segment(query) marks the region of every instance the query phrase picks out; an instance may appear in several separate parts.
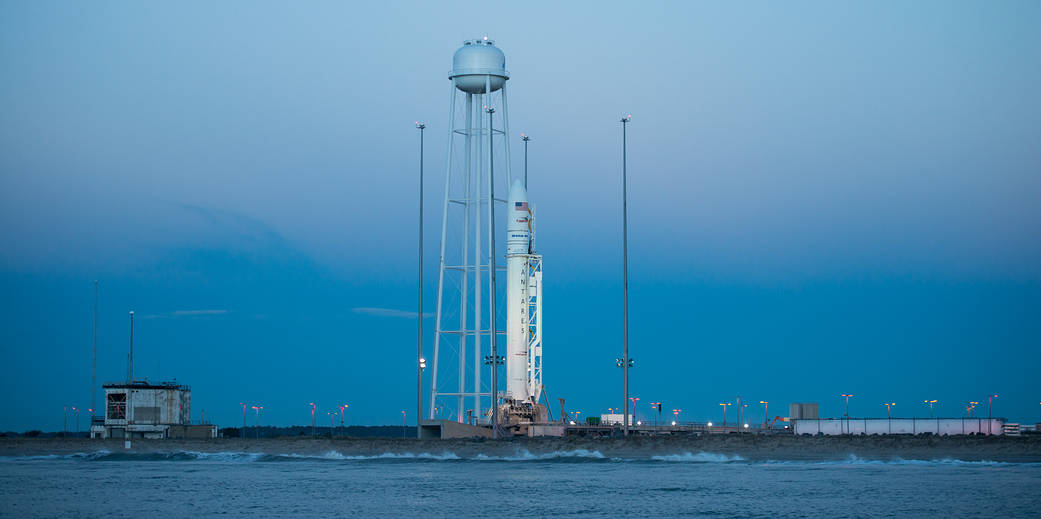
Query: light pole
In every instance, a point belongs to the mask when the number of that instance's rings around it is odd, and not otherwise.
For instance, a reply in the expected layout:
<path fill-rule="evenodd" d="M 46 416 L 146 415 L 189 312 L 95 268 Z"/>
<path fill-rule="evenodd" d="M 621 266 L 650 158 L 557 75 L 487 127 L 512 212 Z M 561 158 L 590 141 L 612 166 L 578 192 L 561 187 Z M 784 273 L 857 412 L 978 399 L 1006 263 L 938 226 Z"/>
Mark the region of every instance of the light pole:
<path fill-rule="evenodd" d="M 741 418 L 742 414 L 742 408 L 747 408 L 749 404 L 743 404 L 738 408 L 739 414 L 739 426 L 742 425 L 746 428 L 747 428 L 748 424 L 744 422 Z"/>
<path fill-rule="evenodd" d="M 256 438 L 259 439 L 259 419 L 260 411 L 264 408 L 261 406 L 252 406 L 252 407 L 256 412 Z"/>
<path fill-rule="evenodd" d="M 653 424 L 656 429 L 658 425 L 658 406 L 660 406 L 660 402 L 651 402 L 650 404 L 652 408 L 652 414 L 654 418 Z"/>
<path fill-rule="evenodd" d="M 988 395 L 988 434 L 993 434 L 992 427 L 992 402 L 993 398 L 997 398 L 998 394 Z"/>
<path fill-rule="evenodd" d="M 490 349 L 492 356 L 498 360 L 497 345 L 497 336 L 496 323 L 497 319 L 496 306 L 496 269 L 495 242 L 495 216 L 494 205 L 495 201 L 494 188 L 494 130 L 493 117 L 496 110 L 490 106 L 486 109 L 489 120 L 489 215 L 490 234 L 489 253 L 489 262 L 490 294 L 490 319 L 489 323 Z M 498 404 L 498 384 L 497 379 L 499 362 L 494 362 L 491 377 L 491 394 L 493 439 L 499 439 Z"/>
<path fill-rule="evenodd" d="M 345 409 L 347 409 L 349 405 L 345 404 L 340 406 L 340 420 L 341 434 L 345 436 L 344 419 Z"/>
<path fill-rule="evenodd" d="M 332 433 L 334 426 L 334 421 L 336 414 L 336 413 L 331 411 L 326 413 L 329 415 L 330 421 L 330 438 L 332 438 Z"/>
<path fill-rule="evenodd" d="M 930 414 L 930 418 L 934 417 L 933 416 L 933 408 L 934 404 L 938 402 L 938 401 L 934 399 L 932 400 L 924 400 L 923 403 L 925 403 L 929 404 Z"/>
<path fill-rule="evenodd" d="M 419 176 L 419 209 L 418 226 L 419 230 L 418 237 L 419 244 L 418 249 L 418 302 L 417 325 L 418 360 L 417 375 L 417 438 L 421 438 L 420 425 L 423 414 L 422 394 L 423 378 L 423 372 L 425 368 L 425 361 L 423 351 L 423 242 L 424 172 L 424 135 L 425 125 L 416 121 L 416 128 L 420 130 L 420 153 Z"/>
<path fill-rule="evenodd" d="M 967 409 L 968 417 L 970 418 L 972 417 L 972 413 L 974 409 L 979 403 L 979 402 L 974 401 L 970 401 L 968 404 Z"/>
<path fill-rule="evenodd" d="M 841 396 L 845 398 L 845 416 L 848 420 L 849 416 L 849 398 L 853 397 L 855 395 L 849 394 L 842 394 Z"/>
<path fill-rule="evenodd" d="M 846 408 L 845 415 L 846 421 L 847 433 L 850 433 L 849 412 L 849 399 L 854 395 L 850 394 L 843 394 L 840 396 L 845 397 L 845 410 Z"/>
<path fill-rule="evenodd" d="M 735 400 L 738 414 L 738 428 L 743 423 L 741 417 L 742 419 L 742 406 L 740 402 L 740 398 L 738 395 Z"/>
<path fill-rule="evenodd" d="M 672 411 L 674 415 L 674 419 L 672 425 L 676 425 L 678 421 L 678 417 L 679 415 L 682 411 L 682 409 L 673 409 Z"/>
<path fill-rule="evenodd" d="M 97 353 L 97 326 L 98 304 L 98 281 L 94 279 L 94 303 L 93 326 L 93 339 L 92 362 L 91 400 L 91 427 L 93 426 L 94 416 L 94 409 L 96 409 L 96 375 Z"/>
<path fill-rule="evenodd" d="M 311 406 L 312 416 L 312 439 L 316 439 L 316 404 L 312 402 L 307 405 Z"/>
<path fill-rule="evenodd" d="M 636 420 L 636 408 L 637 404 L 636 403 L 641 399 L 637 397 L 631 397 L 630 400 L 632 404 L 632 412 L 633 420 Z"/>
<path fill-rule="evenodd" d="M 524 185 L 526 191 L 528 187 L 528 143 L 531 139 L 529 135 L 522 133 L 521 136 L 524 143 Z"/>
<path fill-rule="evenodd" d="M 629 356 L 628 345 L 629 326 L 628 321 L 628 283 L 627 270 L 628 266 L 627 241 L 627 125 L 631 120 L 631 114 L 628 114 L 620 120 L 623 130 L 623 173 L 622 177 L 623 193 L 623 292 L 624 306 L 623 333 L 624 351 L 622 361 L 623 373 L 625 413 L 623 417 L 624 425 L 624 435 L 628 437 L 629 431 L 628 403 L 629 395 L 629 375 L 628 370 L 631 364 Z"/>
<path fill-rule="evenodd" d="M 75 407 L 71 407 L 74 412 L 76 417 L 76 422 L 75 433 L 78 434 L 79 430 L 79 409 Z"/>
<path fill-rule="evenodd" d="M 422 375 L 426 367 L 426 362 L 425 358 L 421 356 L 419 359 L 419 382 L 420 388 L 418 392 L 417 407 L 417 429 L 417 439 L 421 439 L 421 430 L 422 410 Z"/>
<path fill-rule="evenodd" d="M 627 380 L 628 378 L 627 373 L 623 373 L 623 377 L 626 382 L 625 385 L 625 400 L 623 400 L 624 405 L 623 408 L 616 408 L 615 411 L 621 410 L 623 415 L 623 419 L 622 423 L 625 431 L 625 435 L 628 435 L 628 423 L 629 425 L 628 416 L 629 403 L 628 394 L 628 387 Z M 634 367 L 634 360 L 629 358 L 627 363 L 623 358 L 616 358 L 616 366 L 624 370 L 628 367 Z"/>
<path fill-rule="evenodd" d="M 62 437 L 64 438 L 67 437 L 67 424 L 68 406 L 63 406 L 63 417 L 64 415 L 63 422 L 63 433 Z"/>
<path fill-rule="evenodd" d="M 134 322 L 134 311 L 129 311 L 130 323 L 130 335 L 128 377 L 129 375 L 128 383 L 133 385 L 133 344 Z M 127 400 L 128 419 L 132 416 L 132 411 L 129 399 L 130 391 L 128 388 L 128 402 Z"/>
<path fill-rule="evenodd" d="M 492 366 L 492 376 L 493 382 L 497 382 L 496 374 L 499 366 L 504 364 L 505 360 L 505 357 L 496 355 L 488 355 L 484 357 L 484 364 L 487 365 Z M 498 406 L 497 399 L 497 392 L 494 388 L 498 387 L 493 384 L 493 395 L 492 402 L 493 406 L 492 413 L 492 420 L 493 438 L 498 438 L 498 415 L 497 410 Z M 493 347 L 493 352 L 496 351 Z"/>
<path fill-rule="evenodd" d="M 889 403 L 884 403 L 884 404 L 887 408 L 887 416 L 889 433 L 891 434 L 892 433 L 891 426 L 891 407 L 897 404 L 891 402 Z"/>
<path fill-rule="evenodd" d="M 764 429 L 766 428 L 769 421 L 768 414 L 768 401 L 762 401 L 762 399 L 759 403 L 763 405 L 764 413 Z"/>
<path fill-rule="evenodd" d="M 728 406 L 732 405 L 729 403 L 719 403 L 720 407 L 721 405 L 723 409 L 723 423 L 724 431 L 725 433 L 726 421 L 726 412 L 727 406 Z"/>
<path fill-rule="evenodd" d="M 405 410 L 402 410 L 401 412 L 403 419 L 403 425 L 402 438 L 404 439 L 406 438 L 407 422 L 407 415 Z"/>

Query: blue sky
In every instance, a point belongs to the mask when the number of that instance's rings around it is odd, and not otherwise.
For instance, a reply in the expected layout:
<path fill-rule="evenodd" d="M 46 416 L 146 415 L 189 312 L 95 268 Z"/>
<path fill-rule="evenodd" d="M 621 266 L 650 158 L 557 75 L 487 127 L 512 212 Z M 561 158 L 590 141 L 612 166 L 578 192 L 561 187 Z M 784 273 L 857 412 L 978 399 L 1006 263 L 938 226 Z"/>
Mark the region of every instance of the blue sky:
<path fill-rule="evenodd" d="M 733 6 L 688 2 L 651 6 L 605 2 L 475 7 L 471 4 L 395 3 L 389 5 L 241 3 L 164 5 L 24 2 L 0 6 L 0 241 L 0 391 L 0 429 L 60 428 L 62 405 L 89 406 L 92 279 L 100 280 L 99 379 L 124 377 L 128 310 L 136 311 L 136 373 L 191 383 L 194 413 L 233 426 L 242 400 L 264 404 L 269 423 L 305 423 L 310 400 L 328 408 L 348 401 L 353 423 L 394 423 L 414 405 L 415 120 L 427 123 L 426 306 L 433 308 L 451 55 L 464 39 L 489 35 L 507 55 L 515 172 L 520 171 L 519 132 L 531 133 L 531 198 L 540 208 L 539 246 L 546 260 L 546 388 L 588 416 L 620 404 L 620 376 L 613 360 L 621 351 L 620 115 L 630 111 L 630 259 L 633 395 L 683 409 L 688 418 L 717 419 L 718 401 L 769 399 L 779 414 L 788 402 L 818 401 L 825 416 L 842 413 L 840 393 L 853 392 L 852 413 L 879 417 L 890 400 L 902 416 L 927 414 L 921 400 L 937 398 L 945 414 L 959 416 L 966 402 L 998 392 L 996 412 L 1028 423 L 1041 420 L 1041 194 L 1041 7 L 1035 2 L 925 2 L 864 5 L 830 2 L 767 3 Z"/>

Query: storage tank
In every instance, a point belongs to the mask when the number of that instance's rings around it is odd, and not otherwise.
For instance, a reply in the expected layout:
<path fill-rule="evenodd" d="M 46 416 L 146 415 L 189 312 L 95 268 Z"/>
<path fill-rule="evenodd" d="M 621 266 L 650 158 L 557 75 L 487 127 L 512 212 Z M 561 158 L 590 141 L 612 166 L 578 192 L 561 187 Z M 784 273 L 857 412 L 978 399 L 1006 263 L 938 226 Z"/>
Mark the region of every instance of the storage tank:
<path fill-rule="evenodd" d="M 482 94 L 494 92 L 502 88 L 509 76 L 505 66 L 505 54 L 486 37 L 480 40 L 468 40 L 455 53 L 453 57 L 453 68 L 449 75 L 458 89 L 471 94 Z"/>

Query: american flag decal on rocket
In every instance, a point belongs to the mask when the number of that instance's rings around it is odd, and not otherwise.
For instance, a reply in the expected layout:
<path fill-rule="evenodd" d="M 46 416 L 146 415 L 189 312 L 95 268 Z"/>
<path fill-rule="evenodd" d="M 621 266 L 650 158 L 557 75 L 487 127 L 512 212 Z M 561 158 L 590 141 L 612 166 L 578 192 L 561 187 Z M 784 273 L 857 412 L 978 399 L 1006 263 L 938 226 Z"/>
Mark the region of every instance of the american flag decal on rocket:
<path fill-rule="evenodd" d="M 526 202 L 515 202 L 515 210 L 520 211 L 528 211 L 528 202 L 524 201 Z"/>

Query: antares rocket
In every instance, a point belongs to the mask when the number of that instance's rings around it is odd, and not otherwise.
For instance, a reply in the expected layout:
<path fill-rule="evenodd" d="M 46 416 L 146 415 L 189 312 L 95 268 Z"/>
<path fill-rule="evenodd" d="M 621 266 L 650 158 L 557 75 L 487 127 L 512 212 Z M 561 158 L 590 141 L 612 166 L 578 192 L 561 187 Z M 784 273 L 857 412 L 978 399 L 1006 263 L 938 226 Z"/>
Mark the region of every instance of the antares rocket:
<path fill-rule="evenodd" d="M 507 286 L 506 290 L 507 324 L 506 333 L 507 347 L 505 364 L 507 377 L 506 398 L 515 404 L 528 403 L 534 406 L 538 403 L 542 390 L 542 257 L 535 252 L 534 231 L 534 209 L 529 204 L 525 187 L 518 178 L 511 187 L 507 207 L 506 272 Z"/>

